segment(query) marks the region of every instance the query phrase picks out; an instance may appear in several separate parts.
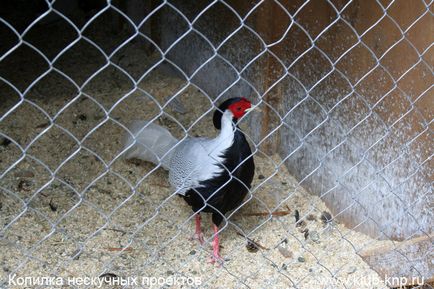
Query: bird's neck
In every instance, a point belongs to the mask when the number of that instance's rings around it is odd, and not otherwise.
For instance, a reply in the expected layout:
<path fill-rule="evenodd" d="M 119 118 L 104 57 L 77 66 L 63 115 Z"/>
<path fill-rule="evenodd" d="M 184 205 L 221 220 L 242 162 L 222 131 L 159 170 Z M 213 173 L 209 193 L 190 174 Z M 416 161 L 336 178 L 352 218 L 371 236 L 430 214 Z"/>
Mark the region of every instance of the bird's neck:
<path fill-rule="evenodd" d="M 233 139 L 235 131 L 236 131 L 236 126 L 234 122 L 233 121 L 233 114 L 228 110 L 226 110 L 223 114 L 221 120 L 221 129 L 220 133 L 218 137 L 221 138 L 227 138 L 225 137 L 231 138 Z"/>
<path fill-rule="evenodd" d="M 224 150 L 228 148 L 233 144 L 235 132 L 236 132 L 236 126 L 234 122 L 232 121 L 233 117 L 232 113 L 230 111 L 226 110 L 223 114 L 221 120 L 221 129 L 219 134 L 213 141 L 214 145 L 213 149 L 216 150 L 220 151 Z"/>

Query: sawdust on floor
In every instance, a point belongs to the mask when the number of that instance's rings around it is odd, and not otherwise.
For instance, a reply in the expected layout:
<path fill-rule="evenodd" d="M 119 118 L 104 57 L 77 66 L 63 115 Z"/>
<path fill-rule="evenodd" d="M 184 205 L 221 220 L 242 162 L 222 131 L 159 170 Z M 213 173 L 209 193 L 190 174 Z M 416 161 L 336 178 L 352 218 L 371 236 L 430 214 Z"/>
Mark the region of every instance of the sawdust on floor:
<path fill-rule="evenodd" d="M 152 120 L 168 128 L 178 138 L 188 135 L 214 136 L 215 132 L 212 128 L 212 102 L 194 87 L 179 79 L 157 71 L 144 78 L 136 88 L 116 70 L 108 68 L 86 85 L 78 97 L 65 78 L 55 73 L 48 74 L 44 85 L 30 91 L 27 98 L 0 125 L 1 132 L 14 140 L 11 144 L 3 139 L 0 148 L 0 174 L 6 173 L 0 180 L 0 247 L 0 278 L 4 283 L 12 272 L 22 276 L 96 277 L 107 272 L 122 277 L 140 276 L 171 277 L 179 276 L 200 277 L 202 288 L 326 288 L 374 288 L 373 283 L 351 284 L 352 280 L 370 280 L 378 284 L 377 288 L 386 288 L 378 275 L 356 254 L 361 250 L 384 243 L 347 228 L 333 221 L 325 222 L 323 212 L 328 210 L 320 198 L 305 191 L 288 172 L 277 155 L 268 156 L 259 152 L 254 156 L 257 168 L 252 192 L 241 209 L 231 215 L 221 228 L 222 255 L 227 260 L 221 268 L 207 263 L 211 250 L 212 234 L 210 216 L 203 215 L 203 228 L 208 242 L 202 247 L 189 239 L 195 230 L 192 212 L 182 199 L 172 194 L 167 181 L 167 172 L 148 163 L 137 161 L 126 161 L 120 157 L 124 128 L 132 119 Z M 184 87 L 178 96 L 187 111 L 176 107 L 176 103 L 164 106 L 166 99 Z M 2 106 L 3 114 L 13 106 L 12 100 Z M 301 222 L 295 223 L 296 210 L 299 214 Z"/>

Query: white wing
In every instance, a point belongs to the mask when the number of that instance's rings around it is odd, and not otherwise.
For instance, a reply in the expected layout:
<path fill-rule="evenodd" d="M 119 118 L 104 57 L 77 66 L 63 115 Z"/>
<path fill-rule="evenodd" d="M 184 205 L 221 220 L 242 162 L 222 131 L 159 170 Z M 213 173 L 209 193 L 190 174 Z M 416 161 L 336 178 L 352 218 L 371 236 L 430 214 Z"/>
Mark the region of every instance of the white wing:
<path fill-rule="evenodd" d="M 179 144 L 172 156 L 171 161 L 169 175 L 169 181 L 172 186 L 177 189 L 177 193 L 184 195 L 190 188 L 199 187 L 199 182 L 211 179 L 221 173 L 223 169 L 219 164 L 223 162 L 222 155 L 227 147 L 223 146 L 216 148 L 214 144 L 215 140 L 213 139 L 201 138 L 187 138 L 186 140 Z"/>
<path fill-rule="evenodd" d="M 234 138 L 235 127 L 232 121 L 233 114 L 227 109 L 222 116 L 222 127 L 218 136 L 214 139 L 202 138 L 188 138 L 183 141 L 177 146 L 172 155 L 170 163 L 169 178 L 170 184 L 176 189 L 178 194 L 184 194 L 191 188 L 199 187 L 200 182 L 212 179 L 220 174 L 225 169 L 220 165 L 224 161 L 223 156 L 226 150 L 233 144 Z"/>

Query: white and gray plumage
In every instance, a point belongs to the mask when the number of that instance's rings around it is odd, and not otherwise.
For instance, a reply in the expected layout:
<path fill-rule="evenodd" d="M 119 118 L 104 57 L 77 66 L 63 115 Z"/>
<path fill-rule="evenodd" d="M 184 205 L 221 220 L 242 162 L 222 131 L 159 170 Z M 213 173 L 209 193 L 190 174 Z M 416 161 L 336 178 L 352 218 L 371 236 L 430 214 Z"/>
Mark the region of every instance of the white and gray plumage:
<path fill-rule="evenodd" d="M 186 191 L 192 188 L 200 187 L 202 182 L 215 177 L 222 172 L 223 155 L 224 151 L 232 145 L 236 127 L 232 121 L 233 115 L 231 111 L 228 110 L 223 113 L 222 120 L 222 128 L 218 136 L 212 139 L 203 137 L 189 137 L 181 141 L 179 141 L 166 129 L 158 125 L 151 123 L 137 121 L 132 123 L 129 128 L 132 134 L 127 133 L 125 143 L 125 147 L 133 145 L 126 153 L 126 159 L 136 158 L 151 162 L 155 164 L 161 163 L 162 167 L 169 171 L 169 184 L 175 189 L 178 194 L 185 195 Z"/>
<path fill-rule="evenodd" d="M 171 157 L 169 173 L 169 181 L 172 187 L 176 189 L 179 194 L 185 195 L 186 191 L 192 188 L 198 188 L 203 186 L 202 182 L 214 178 L 220 174 L 224 169 L 221 165 L 224 161 L 223 157 L 224 153 L 232 144 L 234 139 L 235 127 L 232 121 L 233 114 L 228 110 L 223 113 L 222 120 L 222 128 L 219 135 L 215 138 L 211 139 L 205 138 L 188 138 L 181 142 L 175 149 Z"/>
<path fill-rule="evenodd" d="M 223 220 L 226 213 L 240 206 L 250 187 L 254 173 L 254 166 L 252 154 L 244 135 L 235 122 L 251 109 L 251 103 L 244 98 L 232 98 L 227 100 L 215 111 L 213 119 L 214 126 L 221 131 L 215 138 L 189 137 L 180 141 L 173 137 L 168 130 L 155 124 L 144 122 L 134 122 L 129 128 L 132 134 L 128 133 L 125 140 L 126 158 L 136 158 L 158 164 L 169 171 L 169 182 L 177 194 L 181 195 L 192 208 L 196 215 L 196 234 L 202 244 L 203 239 L 200 227 L 200 212 L 211 212 L 215 234 L 213 246 L 214 250 L 213 260 L 220 260 L 218 241 L 218 227 Z"/>

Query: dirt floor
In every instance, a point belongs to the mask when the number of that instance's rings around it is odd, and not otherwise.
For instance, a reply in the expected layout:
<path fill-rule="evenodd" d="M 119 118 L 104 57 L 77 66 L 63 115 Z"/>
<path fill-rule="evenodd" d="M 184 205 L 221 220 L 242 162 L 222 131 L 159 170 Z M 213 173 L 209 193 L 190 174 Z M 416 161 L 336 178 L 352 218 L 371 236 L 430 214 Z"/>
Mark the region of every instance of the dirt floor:
<path fill-rule="evenodd" d="M 376 273 L 357 255 L 359 251 L 382 243 L 328 220 L 327 209 L 321 199 L 306 192 L 288 172 L 277 156 L 255 155 L 256 169 L 253 193 L 242 208 L 231 216 L 221 229 L 222 254 L 226 260 L 222 267 L 206 263 L 210 255 L 212 234 L 210 216 L 203 215 L 203 228 L 208 242 L 202 247 L 197 242 L 189 240 L 194 230 L 194 221 L 191 209 L 168 188 L 167 172 L 145 162 L 124 160 L 119 154 L 122 150 L 123 126 L 135 119 L 152 120 L 167 127 L 178 137 L 184 135 L 179 123 L 186 128 L 193 125 L 189 135 L 215 135 L 211 120 L 211 101 L 190 85 L 179 96 L 183 107 L 176 103 L 164 108 L 165 116 L 153 98 L 161 104 L 187 83 L 158 69 L 141 81 L 136 89 L 122 73 L 108 67 L 82 88 L 83 94 L 76 96 L 76 89 L 60 74 L 53 72 L 47 75 L 43 82 L 31 89 L 22 103 L 0 123 L 0 131 L 12 139 L 12 143 L 2 137 L 0 149 L 0 247 L 0 281 L 7 286 L 8 275 L 27 276 L 96 277 L 106 273 L 121 277 L 198 277 L 202 285 L 181 287 L 222 288 L 386 288 Z M 2 115 L 20 99 L 7 96 L 1 107 Z M 359 279 L 367 280 L 364 285 L 352 283 Z M 162 288 L 177 288 L 182 286 L 166 285 Z M 4 86 L 1 94 L 5 96 L 8 91 Z M 297 212 L 301 221 L 296 224 Z"/>

